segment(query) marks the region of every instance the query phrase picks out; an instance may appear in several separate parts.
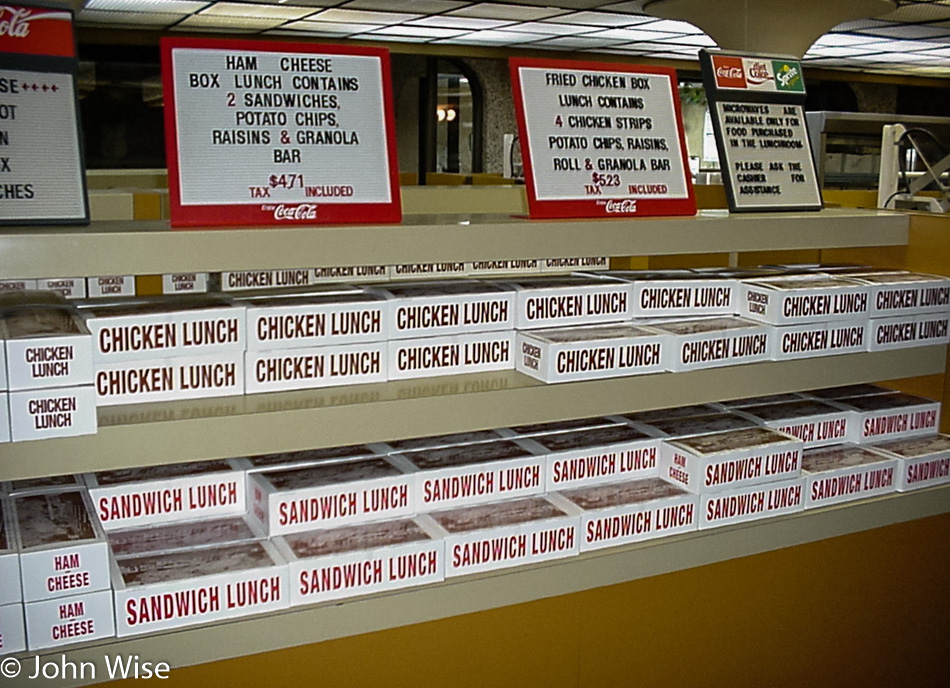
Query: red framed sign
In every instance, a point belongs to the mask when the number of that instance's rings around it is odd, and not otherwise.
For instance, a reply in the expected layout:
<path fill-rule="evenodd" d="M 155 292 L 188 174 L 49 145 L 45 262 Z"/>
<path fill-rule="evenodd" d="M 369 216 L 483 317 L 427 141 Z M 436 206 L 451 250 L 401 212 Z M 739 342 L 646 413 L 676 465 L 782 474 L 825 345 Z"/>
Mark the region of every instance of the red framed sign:
<path fill-rule="evenodd" d="M 76 88 L 78 65 L 76 58 L 71 10 L 58 7 L 0 5 L 0 225 L 85 224 L 89 222 L 85 172 L 81 141 Z"/>
<path fill-rule="evenodd" d="M 161 46 L 172 226 L 323 224 L 400 222 L 401 216 L 389 56 L 385 49 L 239 40 L 191 39 L 162 39 Z"/>
<path fill-rule="evenodd" d="M 525 171 L 530 217 L 535 218 L 577 217 L 628 217 L 696 214 L 696 206 L 689 168 L 675 73 L 672 68 L 572 61 L 514 58 L 509 61 Z"/>

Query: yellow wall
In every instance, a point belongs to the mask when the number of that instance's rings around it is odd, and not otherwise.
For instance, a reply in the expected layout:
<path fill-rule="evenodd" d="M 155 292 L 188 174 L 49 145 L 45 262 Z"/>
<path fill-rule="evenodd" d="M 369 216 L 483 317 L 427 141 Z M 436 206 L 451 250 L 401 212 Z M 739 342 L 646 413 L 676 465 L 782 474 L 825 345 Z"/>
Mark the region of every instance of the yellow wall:
<path fill-rule="evenodd" d="M 408 688 L 431 686 L 460 688 L 531 687 L 557 688 L 656 687 L 754 688 L 950 686 L 950 595 L 946 594 L 950 565 L 949 514 L 596 590 L 314 645 L 172 671 L 167 688 L 220 686 L 310 686 Z"/>

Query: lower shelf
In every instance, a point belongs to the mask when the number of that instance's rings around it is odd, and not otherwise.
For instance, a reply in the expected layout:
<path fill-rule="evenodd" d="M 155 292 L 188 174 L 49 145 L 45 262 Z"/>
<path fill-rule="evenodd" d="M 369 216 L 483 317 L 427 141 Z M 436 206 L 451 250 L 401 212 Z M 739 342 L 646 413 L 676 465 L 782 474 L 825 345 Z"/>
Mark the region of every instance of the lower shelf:
<path fill-rule="evenodd" d="M 768 362 L 682 373 L 667 373 L 584 382 L 545 384 L 513 371 L 490 374 L 453 376 L 304 391 L 263 394 L 207 400 L 156 403 L 100 409 L 97 435 L 0 445 L 0 481 L 69 473 L 143 466 L 388 440 L 675 406 L 815 388 L 944 373 L 947 353 L 946 345 L 872 353 L 864 353 L 779 362 Z"/>
<path fill-rule="evenodd" d="M 466 577 L 439 584 L 239 620 L 126 640 L 102 641 L 65 652 L 66 661 L 94 663 L 96 680 L 60 681 L 61 685 L 78 685 L 107 680 L 104 657 L 139 655 L 141 661 L 164 662 L 175 668 L 275 650 L 443 618 L 597 588 L 941 514 L 950 513 L 950 485 L 902 494 L 896 494 L 772 519 L 660 539 L 583 555 L 561 561 Z M 62 652 L 43 651 L 40 661 L 61 662 Z M 34 667 L 34 653 L 22 654 L 25 673 Z M 16 681 L 5 681 L 3 685 L 20 685 Z"/>

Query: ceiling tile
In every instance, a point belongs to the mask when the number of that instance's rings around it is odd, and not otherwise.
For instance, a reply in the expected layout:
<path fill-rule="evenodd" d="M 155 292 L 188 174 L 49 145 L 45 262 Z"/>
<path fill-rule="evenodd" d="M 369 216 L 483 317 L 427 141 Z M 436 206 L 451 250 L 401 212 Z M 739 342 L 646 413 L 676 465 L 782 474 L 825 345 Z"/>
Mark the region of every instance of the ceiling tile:
<path fill-rule="evenodd" d="M 378 36 L 392 36 L 415 37 L 422 39 L 447 38 L 461 35 L 469 32 L 463 30 L 418 26 L 411 26 L 407 24 L 398 25 L 376 29 L 369 33 Z"/>
<path fill-rule="evenodd" d="M 175 14 L 183 16 L 199 10 L 209 4 L 208 0 L 202 1 L 179 0 L 174 2 L 167 0 L 89 0 L 82 10 L 105 10 L 147 12 L 166 14 Z"/>
<path fill-rule="evenodd" d="M 285 20 L 297 20 L 313 14 L 319 9 L 312 7 L 306 7 L 282 5 L 267 5 L 227 2 L 215 2 L 200 12 L 199 16 L 214 16 L 237 17 L 277 18 Z"/>
<path fill-rule="evenodd" d="M 588 35 L 592 37 L 596 37 L 621 41 L 653 41 L 677 37 L 677 34 L 666 32 L 661 32 L 647 31 L 636 28 L 637 29 L 612 29 L 597 31 Z"/>
<path fill-rule="evenodd" d="M 184 15 L 150 12 L 123 12 L 92 10 L 84 9 L 77 16 L 77 23 L 81 25 L 86 24 L 111 24 L 129 26 L 137 26 L 168 27 L 181 20 Z"/>
<path fill-rule="evenodd" d="M 677 32 L 675 33 L 700 34 L 704 34 L 704 31 L 698 27 L 686 21 L 664 20 L 660 20 L 650 26 L 650 30 Z"/>
<path fill-rule="evenodd" d="M 532 42 L 538 40 L 541 36 L 536 34 L 499 30 L 489 30 L 469 33 L 455 38 L 445 39 L 436 41 L 440 43 L 445 42 L 470 44 L 475 45 L 485 44 L 486 45 L 508 45 Z"/>
<path fill-rule="evenodd" d="M 662 39 L 662 42 L 676 45 L 702 47 L 716 47 L 717 43 L 711 38 L 704 34 L 692 34 L 687 36 L 668 38 L 670 39 Z"/>
<path fill-rule="evenodd" d="M 352 0 L 339 5 L 343 8 L 357 10 L 384 11 L 394 11 L 425 14 L 437 14 L 460 8 L 471 3 L 458 0 Z M 338 1 L 332 4 L 338 4 Z"/>
<path fill-rule="evenodd" d="M 545 20 L 550 22 L 598 26 L 621 27 L 641 23 L 643 22 L 643 18 L 624 14 L 601 12 L 584 11 L 580 12 L 575 12 L 550 18 Z"/>
<path fill-rule="evenodd" d="M 450 15 L 492 19 L 506 19 L 518 21 L 535 21 L 563 14 L 568 11 L 552 7 L 531 7 L 518 5 L 495 3 L 479 3 L 474 5 L 449 12 Z"/>
<path fill-rule="evenodd" d="M 588 33 L 599 30 L 594 27 L 588 26 L 580 26 L 554 23 L 550 22 L 525 22 L 511 25 L 508 30 L 542 34 L 550 36 L 569 35 L 575 35 Z"/>
<path fill-rule="evenodd" d="M 414 20 L 406 23 L 409 25 L 456 29 L 473 30 L 493 29 L 505 26 L 509 26 L 513 24 L 513 20 L 497 20 L 480 18 L 445 15 L 440 15 Z"/>
<path fill-rule="evenodd" d="M 279 18 L 249 17 L 236 17 L 216 15 L 194 15 L 186 18 L 173 28 L 177 30 L 196 29 L 211 29 L 226 30 L 230 29 L 247 31 L 248 30 L 260 30 L 274 28 L 283 24 L 286 20 Z"/>
<path fill-rule="evenodd" d="M 346 35 L 370 31 L 384 27 L 378 24 L 343 23 L 333 22 L 299 21 L 286 23 L 282 28 L 295 31 L 320 32 L 333 34 Z"/>
<path fill-rule="evenodd" d="M 587 48 L 608 47 L 622 44 L 624 42 L 615 40 L 600 38 L 593 38 L 586 36 L 566 36 L 547 39 L 538 43 L 537 45 L 554 46 L 564 48 Z"/>
<path fill-rule="evenodd" d="M 334 8 L 324 10 L 309 18 L 316 21 L 389 25 L 420 18 L 423 15 L 408 13 L 367 11 Z"/>

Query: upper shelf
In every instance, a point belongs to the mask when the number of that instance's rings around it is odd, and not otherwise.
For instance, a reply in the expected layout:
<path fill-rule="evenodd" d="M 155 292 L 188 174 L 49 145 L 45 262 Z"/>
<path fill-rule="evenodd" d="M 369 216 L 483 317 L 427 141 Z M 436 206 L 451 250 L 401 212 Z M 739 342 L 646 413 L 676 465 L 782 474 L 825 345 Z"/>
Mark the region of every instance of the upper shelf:
<path fill-rule="evenodd" d="M 167 221 L 96 222 L 87 227 L 0 228 L 0 276 L 26 278 L 316 267 L 348 265 L 604 256 L 630 256 L 905 245 L 908 240 L 909 217 L 899 213 L 836 208 L 808 213 L 731 214 L 723 210 L 704 210 L 691 217 L 620 219 L 533 220 L 505 215 L 408 215 L 399 225 L 170 230 Z"/>
<path fill-rule="evenodd" d="M 0 445 L 0 481 L 68 473 L 153 465 L 351 444 L 635 411 L 848 384 L 943 373 L 947 346 L 921 348 L 743 365 L 731 367 L 547 385 L 513 371 L 465 375 L 215 399 L 153 403 L 99 409 L 99 432 L 94 435 Z"/>

